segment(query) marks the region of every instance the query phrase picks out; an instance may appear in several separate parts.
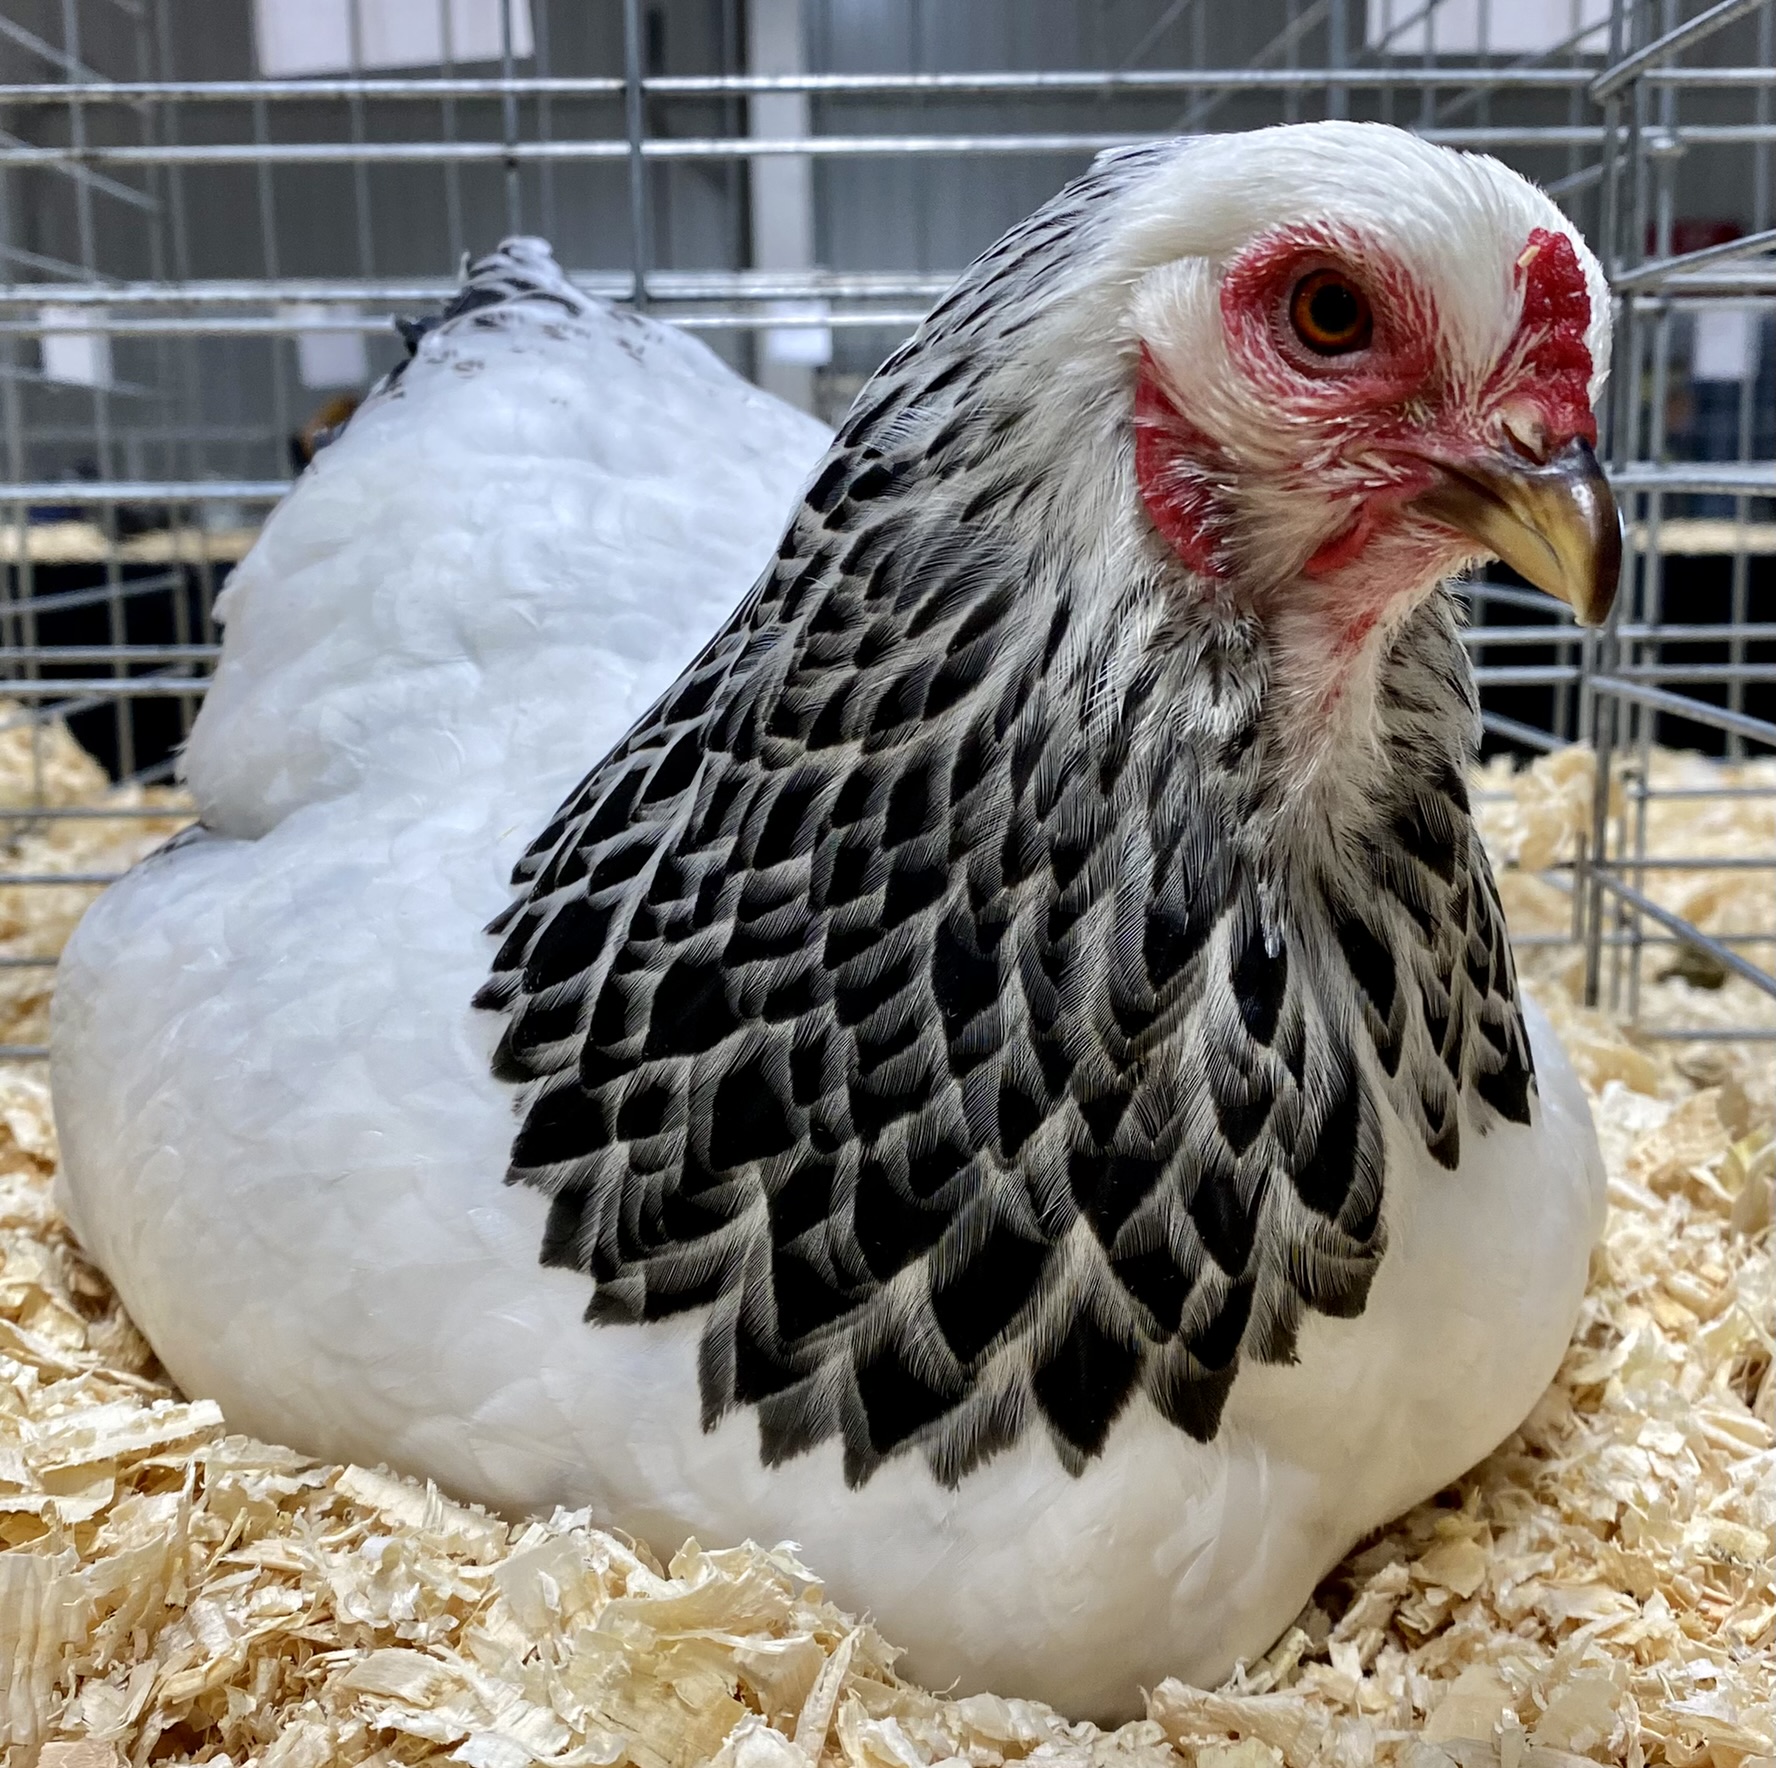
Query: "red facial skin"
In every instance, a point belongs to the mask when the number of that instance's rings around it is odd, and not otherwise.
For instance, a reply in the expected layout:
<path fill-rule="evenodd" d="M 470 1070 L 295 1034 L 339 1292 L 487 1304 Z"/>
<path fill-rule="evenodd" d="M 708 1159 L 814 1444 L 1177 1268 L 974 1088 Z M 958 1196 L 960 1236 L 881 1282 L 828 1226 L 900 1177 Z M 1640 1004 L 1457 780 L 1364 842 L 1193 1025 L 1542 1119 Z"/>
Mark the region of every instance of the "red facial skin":
<path fill-rule="evenodd" d="M 1404 582 L 1421 584 L 1449 567 L 1451 536 L 1399 520 L 1401 507 L 1430 482 L 1433 461 L 1492 453 L 1505 443 L 1498 415 L 1503 405 L 1539 420 L 1543 451 L 1578 437 L 1594 444 L 1597 432 L 1588 397 L 1592 363 L 1586 340 L 1591 300 L 1577 255 L 1566 235 L 1536 228 L 1516 262 L 1523 307 L 1516 335 L 1479 396 L 1446 384 L 1436 353 L 1438 319 L 1434 302 L 1403 267 L 1354 239 L 1308 227 L 1265 237 L 1232 261 L 1221 284 L 1220 310 L 1234 363 L 1290 428 L 1311 439 L 1313 456 L 1296 467 L 1301 496 L 1332 497 L 1350 516 L 1299 568 L 1301 575 L 1344 590 L 1334 643 L 1339 650 L 1362 644 Z M 1191 421 L 1167 386 L 1152 354 L 1143 345 L 1135 389 L 1135 469 L 1141 496 L 1154 524 L 1187 566 L 1207 578 L 1227 578 L 1241 465 Z M 1374 335 L 1363 349 L 1336 356 L 1317 356 L 1295 337 L 1287 316 L 1290 293 L 1304 276 L 1321 267 L 1341 268 L 1370 296 Z M 1342 488 L 1336 469 L 1354 455 L 1388 463 L 1386 474 L 1346 469 Z M 1388 566 L 1368 579 L 1350 567 L 1378 565 Z"/>

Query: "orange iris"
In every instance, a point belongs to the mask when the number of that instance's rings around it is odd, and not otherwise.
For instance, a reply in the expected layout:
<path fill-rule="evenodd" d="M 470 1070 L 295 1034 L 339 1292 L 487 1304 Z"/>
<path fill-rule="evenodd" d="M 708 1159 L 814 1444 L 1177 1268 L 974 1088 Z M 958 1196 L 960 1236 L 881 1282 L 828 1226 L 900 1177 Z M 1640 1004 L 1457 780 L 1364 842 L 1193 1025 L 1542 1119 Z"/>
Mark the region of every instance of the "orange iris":
<path fill-rule="evenodd" d="M 1367 296 L 1342 272 L 1324 268 L 1306 275 L 1294 288 L 1289 305 L 1290 322 L 1299 341 L 1317 354 L 1333 356 L 1361 349 L 1369 343 L 1373 329 L 1373 316 Z"/>

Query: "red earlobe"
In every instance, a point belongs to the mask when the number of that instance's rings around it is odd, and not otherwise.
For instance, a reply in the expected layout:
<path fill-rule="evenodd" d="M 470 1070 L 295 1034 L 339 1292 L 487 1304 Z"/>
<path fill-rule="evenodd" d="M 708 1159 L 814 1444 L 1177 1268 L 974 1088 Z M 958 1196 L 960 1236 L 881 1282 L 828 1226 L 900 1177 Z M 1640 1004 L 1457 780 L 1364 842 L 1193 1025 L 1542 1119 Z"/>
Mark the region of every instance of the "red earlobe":
<path fill-rule="evenodd" d="M 1220 542 L 1214 471 L 1217 451 L 1211 441 L 1180 415 L 1160 384 L 1157 367 L 1144 344 L 1137 373 L 1135 396 L 1135 473 L 1143 504 L 1161 534 L 1188 568 L 1204 576 L 1222 577 L 1228 568 Z"/>

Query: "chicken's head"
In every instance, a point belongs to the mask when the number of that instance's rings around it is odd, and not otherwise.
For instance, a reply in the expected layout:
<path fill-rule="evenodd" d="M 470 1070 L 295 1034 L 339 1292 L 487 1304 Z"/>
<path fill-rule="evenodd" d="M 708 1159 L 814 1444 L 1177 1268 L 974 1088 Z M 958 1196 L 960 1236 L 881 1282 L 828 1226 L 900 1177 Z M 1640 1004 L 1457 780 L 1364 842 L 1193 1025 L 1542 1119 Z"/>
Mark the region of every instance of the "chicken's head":
<path fill-rule="evenodd" d="M 1092 268 L 1092 283 L 1123 315 L 1116 342 L 1124 398 L 1133 397 L 1135 486 L 1151 526 L 1204 589 L 1285 628 L 1326 665 L 1322 685 L 1336 688 L 1336 659 L 1372 649 L 1443 579 L 1477 556 L 1497 555 L 1591 623 L 1608 613 L 1620 558 L 1617 514 L 1596 460 L 1593 403 L 1607 368 L 1610 309 L 1602 271 L 1578 234 L 1547 196 L 1495 160 L 1452 152 L 1378 125 L 1326 123 L 1204 139 L 1162 156 L 1133 155 Z"/>

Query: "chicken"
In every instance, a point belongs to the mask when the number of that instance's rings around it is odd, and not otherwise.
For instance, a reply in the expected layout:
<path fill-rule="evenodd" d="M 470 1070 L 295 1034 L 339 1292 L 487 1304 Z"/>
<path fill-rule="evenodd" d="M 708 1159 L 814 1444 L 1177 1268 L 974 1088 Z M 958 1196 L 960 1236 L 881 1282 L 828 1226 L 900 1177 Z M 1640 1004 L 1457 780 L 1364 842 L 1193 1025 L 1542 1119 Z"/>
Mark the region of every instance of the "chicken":
<path fill-rule="evenodd" d="M 914 1674 L 1116 1717 L 1167 1673 L 1210 1682 L 1268 1646 L 1354 1539 L 1463 1471 L 1522 1420 L 1566 1347 L 1602 1209 L 1602 1162 L 1571 1065 L 1518 990 L 1498 898 L 1464 795 L 1478 709 L 1446 579 L 1477 555 L 1498 554 L 1594 621 L 1613 594 L 1618 529 L 1591 447 L 1609 315 L 1597 264 L 1552 203 L 1506 169 L 1380 127 L 1327 122 L 1115 153 L 985 254 L 863 391 L 833 444 L 653 323 L 573 296 L 534 245 L 511 244 L 301 482 L 226 595 L 226 654 L 186 762 L 206 823 L 100 899 L 64 960 L 54 1081 L 73 1219 L 180 1385 L 219 1400 L 232 1423 L 330 1456 L 389 1462 L 511 1511 L 580 1502 L 645 1537 L 796 1539 L 835 1593 L 909 1647 Z"/>

